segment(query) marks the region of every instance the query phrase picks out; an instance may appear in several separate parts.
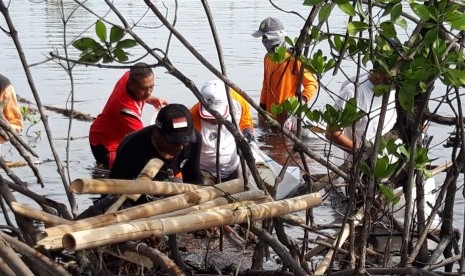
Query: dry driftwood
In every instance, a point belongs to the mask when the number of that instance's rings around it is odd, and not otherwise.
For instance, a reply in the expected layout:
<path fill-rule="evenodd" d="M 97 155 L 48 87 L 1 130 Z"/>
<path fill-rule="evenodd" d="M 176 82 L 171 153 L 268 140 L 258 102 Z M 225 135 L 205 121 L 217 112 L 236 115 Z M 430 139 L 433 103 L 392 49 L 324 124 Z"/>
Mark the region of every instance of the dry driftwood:
<path fill-rule="evenodd" d="M 55 262 L 36 250 L 32 248 L 28 245 L 20 241 L 19 240 L 8 235 L 3 235 L 3 237 L 14 249 L 25 257 L 29 260 L 33 267 L 35 267 L 40 270 L 49 275 L 53 275 L 70 276 L 71 274 L 59 264 Z"/>
<path fill-rule="evenodd" d="M 124 222 L 169 212 L 190 206 L 205 202 L 226 194 L 243 191 L 243 180 L 237 179 L 208 187 L 184 194 L 167 198 L 118 211 L 114 213 L 97 216 L 80 220 L 67 225 L 61 225 L 45 229 L 47 238 L 38 242 L 39 245 L 43 245 L 47 248 L 47 239 L 63 235 L 69 232 L 100 227 L 120 222 Z"/>
<path fill-rule="evenodd" d="M 324 258 L 315 271 L 315 275 L 323 275 L 328 267 L 331 261 L 334 251 L 333 249 L 330 249 Z M 346 223 L 343 228 L 341 237 L 340 238 L 338 242 L 337 238 L 332 245 L 336 248 L 340 248 L 345 241 L 349 235 L 350 231 L 350 227 L 349 223 Z M 364 214 L 364 210 L 360 209 L 354 216 L 354 222 L 355 226 L 357 226 L 363 218 Z"/>
<path fill-rule="evenodd" d="M 172 218 L 154 219 L 150 219 L 143 221 L 121 223 L 114 225 L 68 233 L 63 236 L 63 245 L 66 250 L 79 250 L 97 247 L 126 241 L 143 239 L 155 236 L 161 236 L 188 232 L 227 225 L 243 223 L 253 220 L 259 220 L 283 215 L 311 208 L 319 205 L 322 201 L 321 195 L 317 193 L 310 194 L 288 199 L 245 207 L 238 208 L 234 210 L 225 209 L 217 210 L 211 210 Z"/>
<path fill-rule="evenodd" d="M 32 272 L 21 259 L 12 248 L 8 242 L 3 238 L 3 236 L 7 236 L 1 231 L 0 232 L 0 257 L 8 266 L 13 272 L 14 270 L 14 275 L 22 275 L 29 276 L 27 275 L 33 276 L 34 274 Z"/>
<path fill-rule="evenodd" d="M 181 276 L 185 274 L 173 261 L 164 254 L 158 250 L 147 245 L 143 243 L 126 242 L 118 245 L 118 251 L 134 252 L 143 256 L 149 258 L 152 263 L 160 266 L 167 272 L 171 275 L 177 275 Z"/>

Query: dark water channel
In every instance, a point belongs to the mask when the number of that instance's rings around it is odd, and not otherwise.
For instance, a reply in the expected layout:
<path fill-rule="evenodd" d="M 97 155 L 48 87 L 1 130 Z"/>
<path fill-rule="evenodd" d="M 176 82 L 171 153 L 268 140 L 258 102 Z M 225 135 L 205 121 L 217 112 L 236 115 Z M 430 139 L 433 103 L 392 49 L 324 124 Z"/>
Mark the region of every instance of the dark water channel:
<path fill-rule="evenodd" d="M 258 26 L 261 20 L 268 16 L 280 17 L 287 29 L 290 37 L 297 37 L 304 20 L 291 14 L 278 11 L 266 0 L 217 0 L 210 3 L 223 48 L 228 76 L 252 97 L 258 101 L 261 86 L 264 49 L 260 41 L 250 35 Z M 63 55 L 63 25 L 58 1 L 11 1 L 10 10 L 29 64 L 35 64 L 46 60 L 50 51 L 56 49 Z M 67 169 L 70 180 L 91 177 L 91 169 L 94 164 L 87 138 L 90 123 L 73 120 L 71 124 L 69 119 L 53 112 L 47 111 L 55 145 Z M 74 108 L 95 117 L 104 105 L 115 83 L 123 73 L 124 69 L 104 69 L 91 67 L 77 66 L 74 70 Z M 201 3 L 197 1 L 179 1 L 180 6 L 176 26 L 181 34 L 208 60 L 219 68 L 215 47 Z M 68 75 L 57 63 L 50 61 L 32 67 L 33 77 L 43 104 L 69 108 L 72 89 Z M 135 30 L 153 47 L 166 48 L 167 33 L 158 20 L 151 14 L 140 20 L 146 11 L 143 1 L 118 1 L 117 5 L 129 20 L 140 24 Z M 0 48 L 2 52 L 0 59 L 0 73 L 5 75 L 14 83 L 17 93 L 30 101 L 34 100 L 13 43 L 10 38 L 0 33 Z M 30 169 L 25 167 L 13 169 L 16 174 L 27 183 L 32 190 L 64 203 L 68 202 L 54 162 L 45 162 L 38 167 L 45 180 L 45 188 L 40 187 Z M 199 87 L 205 82 L 214 78 L 213 74 L 203 67 L 177 40 L 173 38 L 169 56 L 175 66 Z M 156 84 L 154 95 L 164 98 L 169 102 L 178 102 L 190 107 L 196 102 L 195 97 L 179 81 L 168 74 L 161 68 L 155 68 Z M 97 18 L 83 9 L 74 10 L 76 5 L 71 1 L 64 1 L 65 18 L 74 12 L 67 25 L 67 43 L 82 33 L 95 37 L 92 25 Z M 36 150 L 40 160 L 53 159 L 42 124 L 37 124 L 25 129 L 22 134 Z M 434 136 L 431 154 L 440 163 L 449 159 L 450 151 L 442 146 L 451 129 L 432 125 L 428 131 Z M 285 151 L 279 138 L 266 137 L 260 129 L 256 132 L 262 149 L 277 161 L 281 160 Z M 327 224 L 335 218 L 330 202 L 314 209 L 316 224 Z M 302 1 L 288 0 L 276 2 L 285 9 L 298 11 L 306 18 L 310 9 L 301 5 Z M 464 198 L 458 193 L 454 225 L 461 228 L 464 220 Z M 321 81 L 335 92 L 339 87 L 343 77 L 327 75 Z M 307 139 L 308 146 L 316 152 L 323 155 L 326 148 L 326 142 L 318 139 Z M 89 1 L 88 5 L 98 14 L 103 16 L 108 10 L 103 1 Z M 1 151 L 7 160 L 21 160 L 16 152 L 7 144 Z M 315 107 L 321 107 L 333 101 L 322 91 L 316 100 Z M 77 196 L 80 212 L 91 203 L 87 195 Z M 341 15 L 333 14 L 330 19 L 337 26 L 342 19 Z M 173 19 L 173 1 L 167 1 L 169 18 Z M 143 115 L 148 124 L 152 111 L 148 105 Z M 130 50 L 135 59 L 143 53 L 141 49 Z M 315 172 L 321 172 L 325 169 L 316 164 L 310 164 Z M 69 155 L 66 154 L 68 133 L 72 138 L 69 144 Z M 440 174 L 436 183 L 442 183 L 444 175 Z M 114 16 L 109 16 L 108 20 L 119 23 Z M 70 50 L 71 56 L 77 57 L 76 51 Z M 0 17 L 0 27 L 6 25 Z M 349 75 L 352 68 L 345 67 Z M 154 62 L 145 58 L 148 63 Z"/>

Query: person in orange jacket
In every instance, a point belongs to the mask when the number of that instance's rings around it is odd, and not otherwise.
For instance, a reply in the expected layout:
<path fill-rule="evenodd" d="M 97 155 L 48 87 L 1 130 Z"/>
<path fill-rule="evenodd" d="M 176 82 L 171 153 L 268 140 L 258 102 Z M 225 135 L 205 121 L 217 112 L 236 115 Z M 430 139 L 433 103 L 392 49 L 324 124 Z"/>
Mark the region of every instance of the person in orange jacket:
<path fill-rule="evenodd" d="M 13 129 L 19 133 L 23 127 L 23 120 L 21 112 L 19 107 L 15 90 L 12 84 L 9 79 L 4 76 L 0 74 L 0 102 L 3 102 L 3 115 L 4 119 L 8 122 Z M 0 147 L 6 141 L 4 137 L 0 136 Z"/>
<path fill-rule="evenodd" d="M 286 54 L 286 59 L 280 63 L 276 63 L 271 59 L 270 54 L 275 52 L 275 49 L 280 46 L 285 46 L 285 40 L 286 32 L 282 23 L 279 19 L 271 17 L 267 17 L 261 23 L 258 30 L 251 35 L 262 38 L 262 42 L 267 51 L 264 57 L 264 76 L 260 99 L 260 107 L 270 113 L 272 104 L 279 105 L 287 99 L 297 95 L 299 80 L 299 76 L 302 66 L 301 62 L 294 58 L 289 51 Z M 318 88 L 318 82 L 310 71 L 305 68 L 300 82 L 303 87 L 302 94 L 302 100 L 305 105 L 311 100 L 316 93 Z M 288 116 L 279 116 L 278 120 L 282 125 Z"/>
<path fill-rule="evenodd" d="M 223 125 L 218 131 L 218 125 L 215 117 L 211 114 L 198 102 L 190 109 L 193 119 L 195 129 L 200 132 L 202 139 L 202 149 L 200 159 L 200 165 L 204 178 L 204 184 L 210 185 L 218 183 L 217 163 L 216 161 L 218 136 L 220 141 L 219 144 L 220 151 L 219 162 L 219 171 L 221 182 L 239 178 L 242 178 L 235 138 Z M 211 108 L 218 112 L 225 120 L 231 120 L 230 112 L 225 85 L 221 80 L 213 80 L 204 84 L 200 91 L 205 100 L 209 103 Z M 248 103 L 235 91 L 231 89 L 231 107 L 237 124 L 240 130 L 248 141 L 254 141 L 253 128 L 253 120 Z"/>

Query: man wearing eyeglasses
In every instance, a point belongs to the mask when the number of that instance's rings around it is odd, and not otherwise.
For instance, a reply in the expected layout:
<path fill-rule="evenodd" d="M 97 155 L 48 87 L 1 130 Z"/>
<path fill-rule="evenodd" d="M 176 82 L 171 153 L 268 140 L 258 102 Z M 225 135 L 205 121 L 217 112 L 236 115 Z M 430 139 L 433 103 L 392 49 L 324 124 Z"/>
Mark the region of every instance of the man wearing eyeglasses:
<path fill-rule="evenodd" d="M 119 79 L 103 110 L 97 117 L 90 127 L 89 137 L 90 147 L 98 165 L 108 169 L 112 168 L 118 146 L 122 139 L 128 134 L 139 129 L 143 128 L 142 113 L 145 103 L 152 105 L 156 108 L 160 108 L 167 104 L 165 100 L 152 96 L 152 92 L 154 87 L 154 75 L 152 70 L 146 63 L 138 62 L 134 66 Z"/>

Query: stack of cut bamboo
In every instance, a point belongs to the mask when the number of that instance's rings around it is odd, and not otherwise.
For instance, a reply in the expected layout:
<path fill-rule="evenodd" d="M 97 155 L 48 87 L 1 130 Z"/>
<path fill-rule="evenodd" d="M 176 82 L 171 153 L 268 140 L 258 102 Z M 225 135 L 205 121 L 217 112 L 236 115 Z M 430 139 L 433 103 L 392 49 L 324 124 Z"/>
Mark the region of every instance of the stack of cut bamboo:
<path fill-rule="evenodd" d="M 72 251 L 93 248 L 133 240 L 138 240 L 151 237 L 182 233 L 223 226 L 242 223 L 280 216 L 318 206 L 322 201 L 321 195 L 315 193 L 278 201 L 273 201 L 261 191 L 244 191 L 243 181 L 238 179 L 211 186 L 202 186 L 190 184 L 155 181 L 150 180 L 158 171 L 162 165 L 161 161 L 153 158 L 144 169 L 140 177 L 134 180 L 98 179 L 76 179 L 70 186 L 71 191 L 78 193 L 101 194 L 122 194 L 116 210 L 124 200 L 136 199 L 141 194 L 152 194 L 169 196 L 159 200 L 139 205 L 129 208 L 75 221 L 68 221 L 35 209 L 18 204 L 14 205 L 15 212 L 40 220 L 51 227 L 46 228 L 42 239 L 38 241 L 38 245 L 50 250 L 63 248 Z"/>

